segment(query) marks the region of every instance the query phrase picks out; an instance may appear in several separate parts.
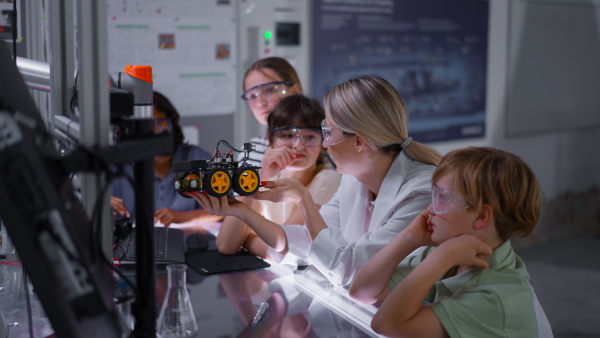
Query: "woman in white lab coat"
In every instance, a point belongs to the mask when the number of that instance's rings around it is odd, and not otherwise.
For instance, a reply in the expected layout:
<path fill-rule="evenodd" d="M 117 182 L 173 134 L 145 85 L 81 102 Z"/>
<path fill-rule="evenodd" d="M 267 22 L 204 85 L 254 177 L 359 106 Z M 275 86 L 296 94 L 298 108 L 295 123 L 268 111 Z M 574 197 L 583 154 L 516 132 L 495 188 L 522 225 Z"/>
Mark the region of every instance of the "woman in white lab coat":
<path fill-rule="evenodd" d="M 431 197 L 431 175 L 442 156 L 434 149 L 413 141 L 408 135 L 408 114 L 403 100 L 394 87 L 384 79 L 374 76 L 364 76 L 348 80 L 332 89 L 324 98 L 326 118 L 322 123 L 324 142 L 337 166 L 337 171 L 343 175 L 341 185 L 331 201 L 318 210 L 306 188 L 296 180 L 288 179 L 267 182 L 263 185 L 270 190 L 254 194 L 254 198 L 275 201 L 295 202 L 301 211 L 305 222 L 305 226 L 279 225 L 267 220 L 241 203 L 226 197 L 216 198 L 200 193 L 191 194 L 206 210 L 217 215 L 233 215 L 243 220 L 275 251 L 284 259 L 292 256 L 307 260 L 335 285 L 349 285 L 360 268 L 414 219 L 422 211 L 429 205 Z"/>

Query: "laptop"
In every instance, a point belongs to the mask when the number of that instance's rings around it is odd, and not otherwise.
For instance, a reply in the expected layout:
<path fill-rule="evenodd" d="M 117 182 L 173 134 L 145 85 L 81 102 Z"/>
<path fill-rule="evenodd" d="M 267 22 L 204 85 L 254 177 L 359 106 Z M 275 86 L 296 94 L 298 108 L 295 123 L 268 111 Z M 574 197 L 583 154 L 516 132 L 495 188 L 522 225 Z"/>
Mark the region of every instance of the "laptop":
<path fill-rule="evenodd" d="M 182 230 L 178 229 L 162 227 L 154 227 L 154 259 L 157 264 L 185 263 L 184 235 Z M 115 236 L 115 241 L 113 247 L 113 258 L 118 259 L 121 264 L 132 264 L 136 263 L 136 232 L 134 228 L 130 228 L 130 230 L 120 236 Z"/>

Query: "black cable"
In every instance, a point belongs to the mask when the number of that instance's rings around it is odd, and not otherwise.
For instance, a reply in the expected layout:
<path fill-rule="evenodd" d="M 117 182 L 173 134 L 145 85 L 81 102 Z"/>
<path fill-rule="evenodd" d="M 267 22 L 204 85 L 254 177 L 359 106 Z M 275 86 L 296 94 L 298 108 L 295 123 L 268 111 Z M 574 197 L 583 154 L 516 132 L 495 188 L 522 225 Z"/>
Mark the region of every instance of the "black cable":
<path fill-rule="evenodd" d="M 134 291 L 138 299 L 140 296 L 138 288 L 134 286 L 130 279 L 123 275 L 122 272 L 115 268 L 113 262 L 110 261 L 104 256 L 99 248 L 101 248 L 99 228 L 98 227 L 101 222 L 101 213 L 98 211 L 102 210 L 103 198 L 108 189 L 115 177 L 124 176 L 134 189 L 136 198 L 142 198 L 142 205 L 147 206 L 144 200 L 145 198 L 140 189 L 133 178 L 125 172 L 122 165 L 119 165 L 116 174 L 108 173 L 106 183 L 102 191 L 101 195 L 97 197 L 92 219 L 92 228 L 95 234 L 95 253 L 100 253 L 100 257 L 103 257 L 102 261 L 109 265 L 109 267 L 119 275 Z M 94 222 L 97 218 L 99 222 Z M 145 277 L 149 278 L 151 277 L 147 276 Z"/>
<path fill-rule="evenodd" d="M 96 202 L 95 202 L 91 220 L 91 225 L 92 233 L 95 239 L 92 242 L 92 250 L 94 257 L 99 253 L 101 257 L 103 256 L 101 248 L 102 247 L 101 238 L 100 227 L 102 223 L 102 215 L 101 210 L 103 209 L 104 197 L 109 189 L 114 178 L 118 176 L 124 176 L 132 186 L 134 190 L 136 199 L 141 197 L 142 203 L 146 208 L 147 204 L 145 200 L 146 196 L 143 195 L 139 187 L 132 178 L 123 170 L 123 166 L 117 166 L 118 170 L 116 174 L 111 174 L 109 171 L 106 177 L 106 181 L 103 187 L 96 197 Z M 102 163 L 103 167 L 108 164 Z M 148 208 L 143 210 L 148 212 Z"/>
<path fill-rule="evenodd" d="M 144 207 L 144 212 L 148 212 L 146 200 L 146 196 L 142 193 L 141 188 L 136 184 L 134 179 L 128 175 L 126 174 L 123 176 L 127 179 L 134 189 L 135 193 L 135 197 L 136 199 L 140 198 L 142 199 L 141 203 Z M 150 227 L 145 230 L 148 231 L 148 237 L 153 236 L 154 236 L 154 233 L 150 231 Z M 147 278 L 155 278 L 155 276 L 144 276 Z M 138 226 L 136 223 L 136 227 Z"/>
<path fill-rule="evenodd" d="M 140 298 L 139 290 L 128 277 L 115 267 L 113 262 L 103 255 L 101 248 L 101 235 L 99 226 L 102 224 L 101 220 L 102 214 L 101 212 L 105 195 L 113 180 L 117 176 L 125 176 L 134 187 L 135 191 L 140 189 L 135 185 L 133 180 L 123 171 L 121 166 L 119 166 L 120 170 L 114 175 L 109 172 L 106 176 L 106 183 L 97 197 L 92 217 L 92 222 L 91 226 L 93 235 L 95 240 L 92 240 L 92 258 L 95 259 L 99 256 L 102 263 L 107 265 L 111 270 L 118 274 L 120 278 L 124 280 L 130 287 L 133 291 L 136 299 Z M 132 298 L 127 298 L 125 299 L 117 299 L 117 303 L 123 302 Z"/>
<path fill-rule="evenodd" d="M 70 109 L 71 115 L 75 115 L 75 102 L 77 99 L 77 89 L 75 89 L 69 103 L 69 107 Z"/>
<path fill-rule="evenodd" d="M 62 241 L 57 235 L 57 234 L 53 232 L 51 228 L 47 227 L 47 228 L 41 230 L 45 230 L 46 232 L 55 243 L 59 245 L 66 254 L 68 258 L 80 264 L 81 268 L 83 268 L 90 277 L 92 274 L 89 268 L 88 264 L 87 264 L 74 254 L 67 249 Z"/>
<path fill-rule="evenodd" d="M 112 270 L 118 274 L 131 288 L 134 292 L 135 293 L 135 297 L 138 298 L 140 297 L 139 291 L 132 281 L 113 265 L 112 262 L 109 261 L 105 259 L 104 261 L 111 266 L 111 270 Z"/>
<path fill-rule="evenodd" d="M 134 190 L 136 198 L 140 198 L 145 211 L 147 212 L 146 196 L 142 194 L 140 187 L 136 183 L 134 179 L 123 170 L 123 165 L 120 165 L 116 174 L 108 172 L 105 183 L 101 190 L 96 197 L 91 219 L 92 239 L 91 238 L 92 254 L 91 259 L 96 260 L 99 256 L 102 263 L 106 264 L 122 278 L 131 287 L 135 294 L 136 299 L 140 299 L 140 293 L 138 288 L 125 276 L 119 270 L 115 268 L 113 262 L 109 261 L 103 254 L 101 250 L 101 237 L 100 228 L 102 217 L 101 211 L 103 208 L 104 198 L 115 176 L 124 176 L 132 186 Z M 82 262 L 75 258 L 71 253 L 67 251 L 63 244 L 57 237 L 55 234 L 49 231 L 50 234 L 59 245 L 64 249 L 68 256 L 82 264 L 88 273 L 87 265 L 83 265 Z M 154 236 L 150 228 L 143 229 L 148 232 L 148 236 Z M 155 276 L 142 276 L 142 278 L 152 278 Z M 107 163 L 102 163 L 103 168 Z"/>
<path fill-rule="evenodd" d="M 89 270 L 88 265 L 75 255 L 67 249 L 61 239 L 52 231 L 49 231 L 52 229 L 46 229 L 47 232 L 54 241 L 54 242 L 60 246 L 67 255 L 68 257 L 69 258 L 80 264 L 85 271 L 91 276 L 91 272 Z"/>
<path fill-rule="evenodd" d="M 16 43 L 17 39 L 17 1 L 15 0 L 13 2 L 13 12 L 12 29 L 13 47 L 13 51 L 14 61 L 16 65 L 17 63 L 17 47 Z"/>
<path fill-rule="evenodd" d="M 52 229 L 47 229 L 47 232 L 54 241 L 54 242 L 60 246 L 70 259 L 75 261 L 80 264 L 80 267 L 85 271 L 88 276 L 92 276 L 92 274 L 89 268 L 88 264 L 86 264 L 77 257 L 66 248 L 64 244 L 58 236 L 52 231 L 49 231 Z M 26 291 L 26 295 L 29 295 L 28 291 Z M 33 335 L 30 336 L 33 338 Z"/>
<path fill-rule="evenodd" d="M 241 150 L 239 150 L 230 145 L 228 142 L 224 140 L 219 140 L 217 144 L 216 149 L 218 152 L 218 148 L 221 143 L 225 144 L 229 149 L 238 152 L 244 152 Z"/>
<path fill-rule="evenodd" d="M 131 185 L 134 190 L 136 199 L 139 198 L 142 200 L 142 205 L 146 208 L 144 211 L 148 212 L 146 200 L 145 201 L 146 196 L 143 195 L 139 186 L 134 182 L 136 181 L 123 170 L 123 166 L 118 166 L 118 170 L 116 174 L 111 174 L 107 175 L 107 179 L 105 184 L 100 194 L 97 198 L 92 218 L 92 228 L 95 235 L 96 240 L 94 244 L 95 248 L 94 252 L 102 252 L 97 248 L 101 248 L 100 235 L 99 231 L 99 227 L 101 223 L 101 212 L 104 200 L 103 196 L 104 197 L 114 178 L 120 176 L 125 177 Z M 97 218 L 99 222 L 95 222 Z"/>
<path fill-rule="evenodd" d="M 155 248 L 147 245 L 149 243 L 141 243 L 151 251 L 149 261 L 145 261 L 146 257 L 138 257 L 136 270 L 137 286 L 140 296 L 133 305 L 133 311 L 136 321 L 135 327 L 132 333 L 134 337 L 142 336 L 148 331 L 155 332 L 156 318 L 155 309 L 155 280 L 156 276 L 153 264 L 145 264 L 152 262 L 154 254 Z M 145 217 L 149 215 L 152 217 L 154 211 L 147 207 L 154 203 L 147 203 L 147 198 L 153 198 L 153 192 L 147 191 L 148 195 L 142 194 L 142 189 L 133 180 L 128 174 L 126 177 L 135 190 L 136 202 L 136 207 L 141 207 L 143 211 L 137 208 L 136 213 L 140 218 L 136 219 L 136 241 L 140 242 L 140 238 L 147 237 L 151 244 L 154 237 L 153 224 L 146 224 L 146 221 L 150 222 L 152 220 Z M 144 176 L 149 173 L 144 170 L 149 168 L 137 168 L 137 163 L 134 169 L 134 175 L 139 174 Z M 138 244 L 136 254 L 145 254 Z M 140 167 L 149 164 L 139 162 Z M 151 303 L 147 300 L 153 300 Z M 140 178 L 136 178 L 136 182 Z M 153 176 L 152 170 L 150 173 Z M 143 184 L 146 182 L 139 182 Z"/>
<path fill-rule="evenodd" d="M 78 74 L 78 70 L 75 74 L 74 84 L 73 89 L 73 94 L 70 100 L 69 105 L 71 115 L 75 115 L 75 105 L 78 104 Z"/>
<path fill-rule="evenodd" d="M 34 338 L 33 332 L 32 313 L 28 286 L 27 279 L 27 275 L 24 269 L 23 268 L 22 272 L 24 284 L 24 289 L 26 301 L 27 313 L 28 321 L 29 337 Z"/>
<path fill-rule="evenodd" d="M 96 201 L 94 205 L 94 208 L 91 219 L 91 224 L 92 234 L 93 238 L 91 242 L 92 248 L 92 260 L 96 260 L 98 253 L 101 258 L 103 256 L 101 248 L 102 247 L 101 238 L 100 226 L 102 225 L 102 213 L 104 198 L 112 180 L 111 175 L 107 175 L 105 184 L 104 185 L 96 197 Z"/>

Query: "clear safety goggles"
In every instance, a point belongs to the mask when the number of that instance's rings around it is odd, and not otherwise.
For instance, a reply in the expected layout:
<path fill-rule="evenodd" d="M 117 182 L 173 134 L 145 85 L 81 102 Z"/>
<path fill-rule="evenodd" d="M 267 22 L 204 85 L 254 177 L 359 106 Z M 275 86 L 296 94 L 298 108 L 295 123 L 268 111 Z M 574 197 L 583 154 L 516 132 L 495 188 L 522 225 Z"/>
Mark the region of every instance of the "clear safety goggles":
<path fill-rule="evenodd" d="M 303 145 L 306 147 L 321 146 L 323 139 L 320 128 L 312 127 L 283 127 L 281 128 L 277 128 L 273 130 L 274 142 L 275 146 L 284 146 L 291 147 L 295 144 L 297 139 L 300 139 Z"/>
<path fill-rule="evenodd" d="M 154 119 L 154 134 L 160 134 L 164 132 L 168 132 L 172 131 L 172 127 L 171 120 L 170 118 L 161 118 L 157 119 Z"/>
<path fill-rule="evenodd" d="M 241 98 L 249 104 L 253 104 L 255 102 L 260 98 L 269 102 L 277 100 L 281 97 L 289 93 L 287 86 L 292 86 L 294 83 L 287 81 L 275 81 L 261 84 L 253 87 L 244 92 Z"/>
<path fill-rule="evenodd" d="M 356 134 L 344 132 L 340 129 L 335 127 L 328 126 L 325 119 L 321 123 L 321 129 L 323 138 L 328 146 L 334 145 Z M 337 132 L 333 131 L 337 129 Z"/>
<path fill-rule="evenodd" d="M 462 208 L 469 208 L 469 207 L 466 201 L 459 193 L 444 189 L 441 188 L 434 184 L 432 191 L 432 209 L 435 214 L 445 214 L 457 209 Z"/>

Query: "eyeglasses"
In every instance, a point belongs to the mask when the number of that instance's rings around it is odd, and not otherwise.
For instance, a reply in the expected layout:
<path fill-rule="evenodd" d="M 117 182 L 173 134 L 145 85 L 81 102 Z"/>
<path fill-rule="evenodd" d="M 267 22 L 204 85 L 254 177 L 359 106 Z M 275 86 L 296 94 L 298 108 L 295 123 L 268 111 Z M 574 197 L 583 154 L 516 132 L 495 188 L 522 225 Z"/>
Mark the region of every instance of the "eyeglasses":
<path fill-rule="evenodd" d="M 295 143 L 299 137 L 302 143 L 306 147 L 321 146 L 323 139 L 320 128 L 312 127 L 283 127 L 281 128 L 277 128 L 272 131 L 274 138 L 274 144 L 277 146 L 281 146 L 292 147 Z"/>
<path fill-rule="evenodd" d="M 172 130 L 171 119 L 169 118 L 160 118 L 158 119 L 154 119 L 154 134 L 160 134 L 163 132 L 169 132 Z"/>
<path fill-rule="evenodd" d="M 241 97 L 244 100 L 249 104 L 251 104 L 256 101 L 259 97 L 267 101 L 273 101 L 279 98 L 284 95 L 289 94 L 287 90 L 286 86 L 292 86 L 294 83 L 287 81 L 275 81 L 261 84 L 253 87 L 247 90 Z"/>
<path fill-rule="evenodd" d="M 321 127 L 323 138 L 328 146 L 334 145 L 356 134 L 345 132 L 338 128 L 329 126 L 327 124 L 325 119 L 321 123 Z M 333 129 L 340 131 L 335 136 L 334 134 Z"/>
<path fill-rule="evenodd" d="M 469 208 L 466 201 L 459 193 L 444 189 L 441 188 L 434 184 L 432 192 L 432 209 L 435 214 L 445 214 L 457 209 L 462 208 Z"/>

